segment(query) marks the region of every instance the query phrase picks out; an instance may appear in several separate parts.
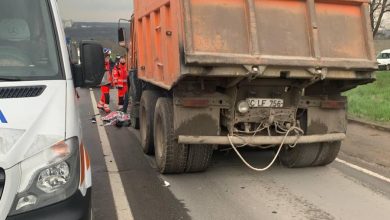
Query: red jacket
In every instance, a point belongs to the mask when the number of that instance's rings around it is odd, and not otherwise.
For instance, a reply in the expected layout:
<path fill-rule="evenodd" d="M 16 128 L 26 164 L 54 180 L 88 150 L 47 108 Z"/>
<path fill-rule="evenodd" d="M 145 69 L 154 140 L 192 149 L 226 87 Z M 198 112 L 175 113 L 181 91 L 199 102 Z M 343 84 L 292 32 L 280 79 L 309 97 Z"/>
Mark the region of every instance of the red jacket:
<path fill-rule="evenodd" d="M 111 84 L 112 83 L 112 79 L 111 66 L 111 61 L 107 61 L 109 62 L 105 62 L 105 66 L 106 74 L 108 74 L 108 80 Z"/>
<path fill-rule="evenodd" d="M 124 82 L 125 84 L 126 82 L 128 77 L 128 73 L 127 66 L 126 64 L 120 64 L 121 74 L 122 72 L 121 77 Z"/>
<path fill-rule="evenodd" d="M 128 76 L 126 64 L 120 64 L 115 66 L 112 73 L 114 80 L 115 85 L 120 88 L 127 87 L 127 76 Z"/>
<path fill-rule="evenodd" d="M 110 71 L 110 61 L 105 61 L 105 69 L 106 71 Z"/>
<path fill-rule="evenodd" d="M 101 84 L 103 87 L 103 85 L 105 86 L 111 84 L 112 84 L 112 75 L 110 69 L 111 69 L 110 66 L 110 61 L 105 61 L 105 74 L 102 80 Z"/>

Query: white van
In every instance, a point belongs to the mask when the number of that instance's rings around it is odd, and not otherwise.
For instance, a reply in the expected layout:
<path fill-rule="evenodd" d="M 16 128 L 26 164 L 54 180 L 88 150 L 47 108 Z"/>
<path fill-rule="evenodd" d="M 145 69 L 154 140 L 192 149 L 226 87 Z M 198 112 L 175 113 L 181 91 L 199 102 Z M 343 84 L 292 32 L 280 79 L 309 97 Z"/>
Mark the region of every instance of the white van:
<path fill-rule="evenodd" d="M 389 50 L 384 50 L 378 55 L 377 59 L 378 65 L 380 70 L 390 70 L 390 50 L 388 49 Z"/>
<path fill-rule="evenodd" d="M 91 219 L 91 170 L 89 158 L 83 143 L 77 105 L 75 86 L 92 85 L 98 84 L 104 72 L 104 62 L 102 49 L 100 45 L 89 42 L 81 44 L 83 64 L 78 67 L 70 64 L 61 20 L 57 9 L 56 0 L 0 0 L 0 7 L 0 220 L 29 219 L 49 219 L 54 220 Z"/>

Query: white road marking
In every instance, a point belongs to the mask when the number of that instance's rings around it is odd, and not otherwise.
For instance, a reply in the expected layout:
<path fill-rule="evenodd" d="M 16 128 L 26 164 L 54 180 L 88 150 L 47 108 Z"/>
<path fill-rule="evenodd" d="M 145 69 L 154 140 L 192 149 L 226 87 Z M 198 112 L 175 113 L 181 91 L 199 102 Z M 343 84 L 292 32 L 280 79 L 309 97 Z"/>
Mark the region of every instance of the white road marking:
<path fill-rule="evenodd" d="M 104 127 L 99 125 L 104 124 L 99 116 L 98 117 L 99 112 L 97 108 L 97 104 L 96 101 L 95 96 L 92 89 L 90 89 L 90 94 L 95 115 L 97 115 L 96 118 L 97 125 L 103 151 L 103 153 L 105 156 L 105 161 L 108 172 L 111 189 L 113 196 L 114 201 L 118 220 L 133 220 L 134 218 L 131 211 L 131 208 L 127 199 L 123 184 L 121 179 L 117 165 L 109 141 L 108 136 Z"/>
<path fill-rule="evenodd" d="M 390 183 L 390 179 L 386 177 L 374 172 L 364 168 L 358 166 L 345 161 L 337 158 L 336 161 L 345 165 L 349 167 L 364 173 L 366 174 L 374 177 L 384 181 L 388 183 Z"/>

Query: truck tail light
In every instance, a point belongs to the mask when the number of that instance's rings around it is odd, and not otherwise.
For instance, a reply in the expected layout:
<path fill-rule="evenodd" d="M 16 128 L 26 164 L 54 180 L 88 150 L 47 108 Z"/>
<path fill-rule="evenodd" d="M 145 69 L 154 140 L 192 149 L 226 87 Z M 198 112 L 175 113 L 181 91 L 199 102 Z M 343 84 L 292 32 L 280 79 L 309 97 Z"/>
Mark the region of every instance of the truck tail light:
<path fill-rule="evenodd" d="M 344 101 L 330 100 L 326 100 L 321 102 L 321 108 L 328 109 L 345 109 L 346 107 L 346 102 Z"/>
<path fill-rule="evenodd" d="M 183 99 L 181 102 L 182 106 L 187 107 L 192 107 L 201 108 L 208 107 L 209 105 L 209 100 L 205 99 Z"/>

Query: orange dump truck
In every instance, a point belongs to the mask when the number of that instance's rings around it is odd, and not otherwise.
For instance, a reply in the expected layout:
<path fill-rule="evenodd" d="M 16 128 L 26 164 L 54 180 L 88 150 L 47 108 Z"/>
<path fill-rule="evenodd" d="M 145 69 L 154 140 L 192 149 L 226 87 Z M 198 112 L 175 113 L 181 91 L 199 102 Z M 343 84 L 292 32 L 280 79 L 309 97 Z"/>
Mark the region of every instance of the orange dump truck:
<path fill-rule="evenodd" d="M 240 148 L 246 146 L 262 149 L 274 148 L 276 153 L 270 165 L 278 158 L 286 167 L 324 166 L 334 161 L 340 149 L 341 142 L 345 137 L 347 124 L 346 117 L 347 100 L 341 93 L 359 85 L 369 83 L 375 80 L 373 72 L 377 67 L 375 58 L 372 35 L 369 23 L 368 0 L 134 0 L 134 14 L 131 21 L 131 36 L 127 44 L 120 33 L 120 43 L 129 48 L 131 111 L 133 126 L 140 128 L 143 149 L 146 154 L 155 154 L 158 169 L 163 173 L 203 172 L 209 165 L 213 151 L 222 148 L 232 148 L 250 168 L 260 171 L 265 169 L 252 167 L 240 153 Z"/>

